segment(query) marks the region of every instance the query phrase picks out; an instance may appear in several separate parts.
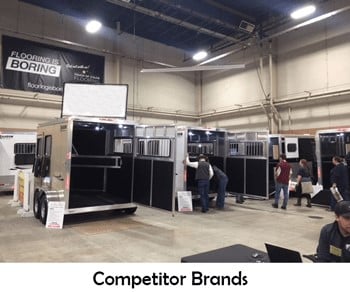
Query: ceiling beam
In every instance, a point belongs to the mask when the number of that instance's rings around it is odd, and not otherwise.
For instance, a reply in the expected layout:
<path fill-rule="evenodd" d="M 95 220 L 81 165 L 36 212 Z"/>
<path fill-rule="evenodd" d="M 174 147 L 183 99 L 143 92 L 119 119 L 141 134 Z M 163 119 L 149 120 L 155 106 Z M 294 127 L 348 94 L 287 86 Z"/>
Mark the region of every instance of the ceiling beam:
<path fill-rule="evenodd" d="M 190 15 L 204 20 L 221 26 L 227 29 L 229 29 L 243 33 L 245 32 L 241 30 L 237 26 L 227 22 L 221 20 L 217 18 L 211 17 L 209 16 L 179 4 L 176 4 L 168 0 L 159 0 L 157 1 L 168 6 L 174 9 L 181 11 Z"/>
<path fill-rule="evenodd" d="M 256 19 L 253 17 L 249 15 L 243 13 L 239 11 L 227 6 L 216 2 L 217 1 L 209 0 L 205 0 L 203 1 L 210 5 L 218 8 L 225 11 L 235 15 L 241 17 L 246 20 L 249 20 L 253 22 L 256 22 Z"/>
<path fill-rule="evenodd" d="M 136 4 L 122 1 L 120 0 L 105 0 L 108 2 L 140 13 L 174 24 L 195 31 L 199 33 L 205 34 L 218 39 L 223 39 L 231 41 L 235 43 L 239 42 L 239 40 L 231 36 L 227 35 L 208 29 L 202 27 L 170 16 L 168 16 L 160 12 L 151 10 Z"/>

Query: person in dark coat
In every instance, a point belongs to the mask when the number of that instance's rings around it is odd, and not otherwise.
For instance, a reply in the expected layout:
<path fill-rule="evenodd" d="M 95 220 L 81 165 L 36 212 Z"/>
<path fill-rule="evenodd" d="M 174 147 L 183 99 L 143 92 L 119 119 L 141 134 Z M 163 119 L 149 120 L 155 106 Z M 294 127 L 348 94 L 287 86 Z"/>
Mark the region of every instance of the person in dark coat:
<path fill-rule="evenodd" d="M 212 166 L 213 170 L 215 179 L 216 178 L 218 186 L 216 202 L 216 208 L 219 209 L 224 209 L 225 200 L 226 188 L 228 182 L 228 178 L 226 174 L 220 169 L 217 166 L 214 165 Z"/>
<path fill-rule="evenodd" d="M 343 163 L 343 159 L 335 155 L 332 159 L 332 164 L 333 162 L 334 166 L 331 170 L 330 175 L 330 181 L 332 185 L 332 188 L 338 188 L 339 193 L 340 193 L 344 200 L 349 200 L 348 195 L 349 182 L 347 166 Z M 330 206 L 331 210 L 334 210 L 334 207 L 336 203 L 336 201 L 332 195 L 331 197 Z"/>
<path fill-rule="evenodd" d="M 310 182 L 312 181 L 311 177 L 311 173 L 309 168 L 305 159 L 301 159 L 299 163 L 299 167 L 300 166 L 298 170 L 297 177 L 296 193 L 298 197 L 296 204 L 293 205 L 297 206 L 301 206 L 302 197 L 306 197 L 307 201 L 307 205 L 306 206 L 310 208 L 312 207 L 311 202 L 311 194 L 309 193 L 303 193 L 302 188 L 302 182 Z"/>
<path fill-rule="evenodd" d="M 316 261 L 319 262 L 350 262 L 350 201 L 339 201 L 335 206 L 335 210 L 334 210 L 336 218 L 334 222 L 326 225 L 321 229 L 317 250 Z"/>
<path fill-rule="evenodd" d="M 188 155 L 187 154 L 186 159 L 185 161 L 187 166 L 191 167 L 196 168 L 195 178 L 197 182 L 198 192 L 200 196 L 202 210 L 203 214 L 209 210 L 209 189 L 210 179 L 211 179 L 213 175 L 213 171 L 212 167 L 207 160 L 208 160 L 206 156 L 202 154 L 200 154 L 198 158 L 198 162 L 190 162 Z"/>

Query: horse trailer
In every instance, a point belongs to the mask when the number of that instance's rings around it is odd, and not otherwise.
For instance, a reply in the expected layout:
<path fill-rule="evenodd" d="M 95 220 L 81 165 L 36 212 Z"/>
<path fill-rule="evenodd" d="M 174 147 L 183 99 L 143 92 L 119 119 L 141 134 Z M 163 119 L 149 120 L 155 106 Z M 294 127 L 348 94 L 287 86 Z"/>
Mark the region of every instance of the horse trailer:
<path fill-rule="evenodd" d="M 32 168 L 34 160 L 36 144 L 36 132 L 9 132 L 7 133 L 1 133 L 0 136 L 0 191 L 13 191 L 15 179 L 16 169 L 28 169 Z"/>
<path fill-rule="evenodd" d="M 48 213 L 48 206 L 50 201 L 61 201 L 65 202 L 64 215 L 112 210 L 120 210 L 129 214 L 134 213 L 137 207 L 132 201 L 133 148 L 134 125 L 123 120 L 75 117 L 68 117 L 38 125 L 36 158 L 34 164 L 34 188 L 33 209 L 34 215 L 45 225 Z"/>

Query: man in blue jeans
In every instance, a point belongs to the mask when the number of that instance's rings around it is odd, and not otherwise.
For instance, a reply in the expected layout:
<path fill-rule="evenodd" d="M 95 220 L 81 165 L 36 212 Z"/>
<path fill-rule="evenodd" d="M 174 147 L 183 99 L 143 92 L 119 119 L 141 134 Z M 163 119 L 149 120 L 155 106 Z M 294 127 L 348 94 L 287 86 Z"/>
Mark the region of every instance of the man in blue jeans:
<path fill-rule="evenodd" d="M 226 188 L 228 182 L 228 178 L 226 174 L 220 169 L 216 166 L 214 165 L 212 166 L 214 173 L 214 175 L 217 180 L 218 186 L 216 202 L 216 208 L 220 210 L 224 209 L 225 198 Z"/>
<path fill-rule="evenodd" d="M 210 179 L 212 178 L 213 174 L 213 170 L 211 166 L 207 161 L 207 157 L 205 155 L 201 154 L 200 154 L 198 158 L 198 162 L 190 162 L 188 155 L 187 154 L 186 161 L 186 165 L 191 167 L 196 168 L 195 178 L 197 182 L 198 192 L 200 196 L 202 211 L 204 213 L 206 213 L 209 209 L 209 187 Z"/>
<path fill-rule="evenodd" d="M 285 210 L 286 210 L 289 197 L 289 180 L 292 174 L 291 167 L 286 160 L 286 155 L 281 153 L 280 157 L 279 162 L 276 166 L 275 171 L 275 177 L 276 181 L 275 186 L 275 199 L 273 204 L 271 205 L 275 208 L 278 208 L 278 206 L 280 195 L 281 190 L 283 190 L 284 199 L 281 208 Z"/>

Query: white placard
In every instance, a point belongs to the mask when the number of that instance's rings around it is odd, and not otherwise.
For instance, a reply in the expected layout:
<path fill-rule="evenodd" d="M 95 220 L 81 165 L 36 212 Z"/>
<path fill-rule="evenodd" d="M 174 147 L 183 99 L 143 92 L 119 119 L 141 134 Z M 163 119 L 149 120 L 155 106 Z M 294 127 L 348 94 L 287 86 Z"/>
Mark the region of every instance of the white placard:
<path fill-rule="evenodd" d="M 128 85 L 124 84 L 92 84 L 70 83 L 64 83 L 64 90 L 62 112 L 62 116 L 78 116 L 99 117 L 122 118 L 126 117 L 127 98 L 128 90 Z"/>
<path fill-rule="evenodd" d="M 310 197 L 313 197 L 319 193 L 319 192 L 323 190 L 323 186 L 318 184 L 316 185 L 311 186 L 313 187 L 313 193 L 309 194 L 312 196 Z"/>
<path fill-rule="evenodd" d="M 178 206 L 178 211 L 181 212 L 189 212 L 193 211 L 192 200 L 192 195 L 191 191 L 179 191 L 177 192 Z"/>
<path fill-rule="evenodd" d="M 65 202 L 61 201 L 52 201 L 48 203 L 48 211 L 46 224 L 46 228 L 57 229 L 62 229 L 63 227 L 63 223 L 65 206 Z"/>

